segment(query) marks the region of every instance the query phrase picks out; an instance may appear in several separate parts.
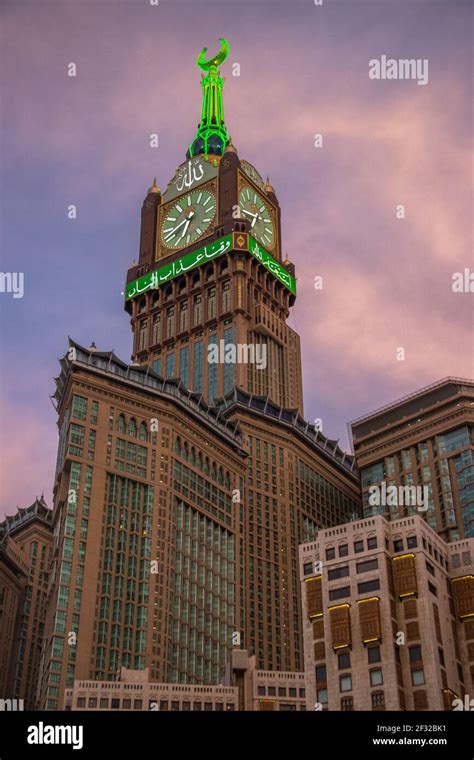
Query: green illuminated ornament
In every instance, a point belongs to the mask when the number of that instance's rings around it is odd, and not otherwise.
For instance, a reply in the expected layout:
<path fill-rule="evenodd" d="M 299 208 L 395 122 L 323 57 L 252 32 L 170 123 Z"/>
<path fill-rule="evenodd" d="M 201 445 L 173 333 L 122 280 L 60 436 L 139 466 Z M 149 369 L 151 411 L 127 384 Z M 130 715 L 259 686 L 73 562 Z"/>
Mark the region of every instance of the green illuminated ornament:
<path fill-rule="evenodd" d="M 207 155 L 222 155 L 226 147 L 231 141 L 224 120 L 223 98 L 222 94 L 224 79 L 219 76 L 219 67 L 227 57 L 229 52 L 229 42 L 224 38 L 220 38 L 221 47 L 217 55 L 207 60 L 205 56 L 208 48 L 203 49 L 197 58 L 197 65 L 207 74 L 201 78 L 201 84 L 203 95 L 201 119 L 196 135 L 187 152 L 187 158 L 202 154 Z"/>

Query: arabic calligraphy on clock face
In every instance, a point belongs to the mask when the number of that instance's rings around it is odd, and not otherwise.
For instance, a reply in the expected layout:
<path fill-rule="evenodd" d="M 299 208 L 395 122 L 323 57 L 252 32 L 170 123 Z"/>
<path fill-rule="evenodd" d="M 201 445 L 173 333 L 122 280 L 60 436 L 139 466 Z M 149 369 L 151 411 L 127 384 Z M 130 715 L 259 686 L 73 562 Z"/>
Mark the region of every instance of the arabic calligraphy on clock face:
<path fill-rule="evenodd" d="M 211 226 L 215 218 L 217 205 L 215 193 L 207 189 L 201 190 L 197 189 L 182 197 L 167 209 L 161 226 L 160 235 L 162 244 L 167 248 L 176 250 L 184 247 L 199 240 Z"/>
<path fill-rule="evenodd" d="M 244 186 L 241 190 L 239 196 L 239 204 L 242 216 L 251 222 L 251 235 L 268 249 L 273 249 L 275 244 L 275 228 L 273 220 L 273 216 L 267 204 L 257 192 L 249 186 Z"/>

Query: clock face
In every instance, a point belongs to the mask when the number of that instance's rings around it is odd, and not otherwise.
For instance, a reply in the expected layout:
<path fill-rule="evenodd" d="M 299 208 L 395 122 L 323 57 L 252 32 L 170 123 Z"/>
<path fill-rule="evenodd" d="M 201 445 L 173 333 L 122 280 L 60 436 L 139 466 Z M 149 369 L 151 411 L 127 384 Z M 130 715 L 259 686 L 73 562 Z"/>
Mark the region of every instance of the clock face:
<path fill-rule="evenodd" d="M 239 201 L 240 211 L 242 217 L 247 219 L 251 224 L 250 234 L 265 247 L 269 249 L 273 248 L 275 244 L 275 229 L 273 221 L 273 217 L 268 205 L 256 191 L 249 186 L 245 186 L 240 190 Z"/>
<path fill-rule="evenodd" d="M 217 204 L 215 194 L 209 190 L 195 190 L 182 197 L 169 207 L 161 226 L 161 242 L 169 249 L 179 249 L 199 240 L 211 225 L 215 217 Z"/>

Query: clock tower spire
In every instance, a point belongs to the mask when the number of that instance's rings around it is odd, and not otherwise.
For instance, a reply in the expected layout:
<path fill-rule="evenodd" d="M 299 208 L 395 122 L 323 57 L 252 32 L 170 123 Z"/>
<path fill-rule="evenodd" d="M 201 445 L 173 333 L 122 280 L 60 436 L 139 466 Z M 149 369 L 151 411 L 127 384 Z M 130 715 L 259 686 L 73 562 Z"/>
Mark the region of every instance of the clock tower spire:
<path fill-rule="evenodd" d="M 224 79 L 219 74 L 219 66 L 227 58 L 229 50 L 229 42 L 224 38 L 220 38 L 221 50 L 212 58 L 205 60 L 207 48 L 203 48 L 197 59 L 197 66 L 207 74 L 202 76 L 201 85 L 203 97 L 201 118 L 196 135 L 187 152 L 187 159 L 201 154 L 221 156 L 229 143 L 230 139 L 224 119 L 223 92 Z"/>

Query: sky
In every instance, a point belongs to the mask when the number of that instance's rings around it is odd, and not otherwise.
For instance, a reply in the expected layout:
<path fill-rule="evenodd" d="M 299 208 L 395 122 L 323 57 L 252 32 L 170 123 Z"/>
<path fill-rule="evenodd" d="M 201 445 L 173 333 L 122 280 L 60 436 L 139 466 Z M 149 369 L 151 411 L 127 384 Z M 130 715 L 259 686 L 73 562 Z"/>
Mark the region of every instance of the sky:
<path fill-rule="evenodd" d="M 50 399 L 68 336 L 130 360 L 131 333 L 122 295 L 126 271 L 138 254 L 140 206 L 154 176 L 163 189 L 183 159 L 199 120 L 201 95 L 196 57 L 203 47 L 217 52 L 221 35 L 230 41 L 230 55 L 222 67 L 226 124 L 241 158 L 250 161 L 274 186 L 281 206 L 283 251 L 296 267 L 299 293 L 288 323 L 301 334 L 306 419 L 322 419 L 324 433 L 348 448 L 347 422 L 446 376 L 473 377 L 472 292 L 452 292 L 452 274 L 474 268 L 472 257 L 472 3 L 467 0 L 327 0 L 317 7 L 313 0 L 159 0 L 158 7 L 145 0 L 2 0 L 0 241 L 1 271 L 24 274 L 24 296 L 0 291 L 0 517 L 30 504 L 41 492 L 51 505 L 57 442 L 56 414 Z M 415 79 L 369 79 L 369 60 L 387 58 L 428 60 L 428 83 L 420 86 Z M 159 148 L 150 148 L 151 133 L 159 134 Z M 70 62 L 77 65 L 77 77 L 66 76 Z M 68 205 L 77 207 L 77 219 L 68 219 Z M 322 147 L 315 147 L 316 134 L 322 135 Z M 322 289 L 315 289 L 316 277 L 322 277 Z"/>

